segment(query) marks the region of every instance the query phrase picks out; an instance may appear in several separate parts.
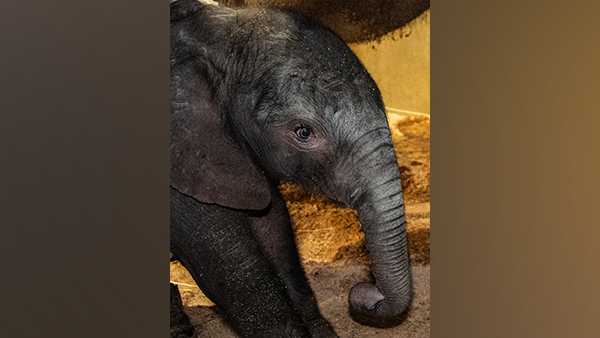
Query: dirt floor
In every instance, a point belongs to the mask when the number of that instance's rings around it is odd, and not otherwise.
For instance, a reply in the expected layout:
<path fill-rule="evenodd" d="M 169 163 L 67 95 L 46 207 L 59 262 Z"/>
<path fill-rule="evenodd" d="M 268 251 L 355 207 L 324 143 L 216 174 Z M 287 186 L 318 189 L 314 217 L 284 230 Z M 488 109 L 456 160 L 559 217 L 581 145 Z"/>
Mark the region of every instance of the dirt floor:
<path fill-rule="evenodd" d="M 368 280 L 369 274 L 367 266 L 358 264 L 336 266 L 319 264 L 309 264 L 307 268 L 307 273 L 323 314 L 330 322 L 340 337 L 356 338 L 363 337 L 398 338 L 425 338 L 430 336 L 430 296 L 429 283 L 430 275 L 428 266 L 413 266 L 413 279 L 415 287 L 415 297 L 407 320 L 397 327 L 384 329 L 379 329 L 360 325 L 350 319 L 347 308 L 347 291 L 357 282 Z M 192 324 L 196 327 L 199 338 L 211 338 L 220 337 L 227 338 L 236 336 L 214 307 L 193 306 L 186 309 L 192 320 Z"/>
<path fill-rule="evenodd" d="M 429 190 L 430 173 L 429 132 L 429 118 L 390 115 L 389 120 L 403 185 L 407 219 L 407 229 L 413 272 L 415 295 L 413 306 L 406 321 L 398 327 L 387 329 L 376 329 L 359 325 L 351 320 L 347 312 L 347 294 L 353 284 L 369 279 L 368 259 L 363 246 L 364 237 L 354 211 L 340 207 L 318 196 L 312 195 L 291 184 L 283 184 L 280 188 L 285 199 L 293 221 L 298 248 L 323 314 L 332 324 L 340 337 L 373 337 L 428 338 L 430 333 L 429 244 L 430 216 Z M 178 284 L 186 310 L 195 326 L 200 330 L 200 337 L 235 337 L 216 311 L 211 302 L 203 295 L 189 275 L 178 263 L 171 263 L 171 281 Z"/>

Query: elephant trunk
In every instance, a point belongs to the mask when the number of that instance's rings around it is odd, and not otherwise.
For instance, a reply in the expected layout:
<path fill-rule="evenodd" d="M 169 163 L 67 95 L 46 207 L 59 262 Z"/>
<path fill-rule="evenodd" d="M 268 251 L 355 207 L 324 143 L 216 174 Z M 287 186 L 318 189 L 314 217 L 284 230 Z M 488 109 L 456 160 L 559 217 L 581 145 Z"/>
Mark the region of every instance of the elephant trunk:
<path fill-rule="evenodd" d="M 399 324 L 403 319 L 412 299 L 412 290 L 411 273 L 407 239 L 405 213 L 399 169 L 397 165 L 393 147 L 388 134 L 379 139 L 379 144 L 364 147 L 362 153 L 366 153 L 355 166 L 360 170 L 360 182 L 364 189 L 356 190 L 356 196 L 350 196 L 352 206 L 357 210 L 365 235 L 365 243 L 371 263 L 371 271 L 375 279 L 375 284 L 367 283 L 359 283 L 351 289 L 349 297 L 350 314 L 358 323 L 378 327 L 387 327 Z"/>

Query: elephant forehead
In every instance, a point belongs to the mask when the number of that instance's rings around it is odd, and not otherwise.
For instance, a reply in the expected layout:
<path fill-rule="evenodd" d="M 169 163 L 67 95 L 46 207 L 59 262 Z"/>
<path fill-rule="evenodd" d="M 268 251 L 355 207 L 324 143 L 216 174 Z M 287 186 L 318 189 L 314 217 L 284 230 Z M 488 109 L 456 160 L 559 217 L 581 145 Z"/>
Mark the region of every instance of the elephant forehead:
<path fill-rule="evenodd" d="M 376 84 L 362 65 L 351 60 L 329 60 L 325 59 L 311 62 L 307 60 L 297 61 L 290 61 L 290 65 L 283 68 L 278 77 L 280 92 L 285 93 L 291 93 L 295 96 L 301 96 L 300 100 L 306 100 L 310 103 L 317 104 L 327 103 L 337 105 L 355 105 L 369 97 L 376 100 L 380 94 Z"/>
<path fill-rule="evenodd" d="M 340 110 L 348 110 L 354 107 L 358 107 L 368 103 L 376 102 L 379 92 L 374 82 L 370 81 L 366 78 L 358 79 L 345 76 L 341 76 L 332 72 L 305 70 L 297 70 L 280 78 L 279 92 L 281 93 L 280 100 L 294 108 L 303 108 L 309 111 L 315 109 L 323 113 L 329 112 L 334 113 Z"/>

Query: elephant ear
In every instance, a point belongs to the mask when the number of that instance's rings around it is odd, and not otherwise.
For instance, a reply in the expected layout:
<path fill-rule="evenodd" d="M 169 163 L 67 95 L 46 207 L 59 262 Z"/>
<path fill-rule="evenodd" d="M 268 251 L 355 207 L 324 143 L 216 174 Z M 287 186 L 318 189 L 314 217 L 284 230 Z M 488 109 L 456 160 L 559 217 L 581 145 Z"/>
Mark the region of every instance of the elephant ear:
<path fill-rule="evenodd" d="M 190 62 L 182 65 L 171 65 L 171 113 L 170 136 L 170 185 L 177 190 L 196 199 L 201 202 L 215 204 L 231 208 L 257 210 L 266 208 L 271 200 L 270 188 L 267 178 L 254 162 L 246 149 L 233 139 L 226 130 L 224 118 L 219 110 L 211 88 L 206 79 Z"/>

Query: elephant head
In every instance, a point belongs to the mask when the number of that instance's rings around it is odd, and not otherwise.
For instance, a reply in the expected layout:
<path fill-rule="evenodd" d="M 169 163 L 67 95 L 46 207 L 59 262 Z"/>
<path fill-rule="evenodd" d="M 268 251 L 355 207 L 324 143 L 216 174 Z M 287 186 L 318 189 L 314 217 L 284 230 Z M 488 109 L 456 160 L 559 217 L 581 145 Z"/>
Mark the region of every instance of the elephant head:
<path fill-rule="evenodd" d="M 363 228 L 375 284 L 361 282 L 351 289 L 349 297 L 350 312 L 355 319 L 364 324 L 382 327 L 398 324 L 411 303 L 412 288 L 401 181 L 381 96 L 374 81 L 353 53 L 342 40 L 328 29 L 298 14 L 274 10 L 245 9 L 235 10 L 223 7 L 203 5 L 195 0 L 181 0 L 171 4 L 171 93 L 172 97 L 171 150 L 171 186 L 203 202 L 215 203 L 232 208 L 257 210 L 268 207 L 271 198 L 268 182 L 272 180 L 289 180 L 319 191 L 329 198 L 356 209 Z"/>

